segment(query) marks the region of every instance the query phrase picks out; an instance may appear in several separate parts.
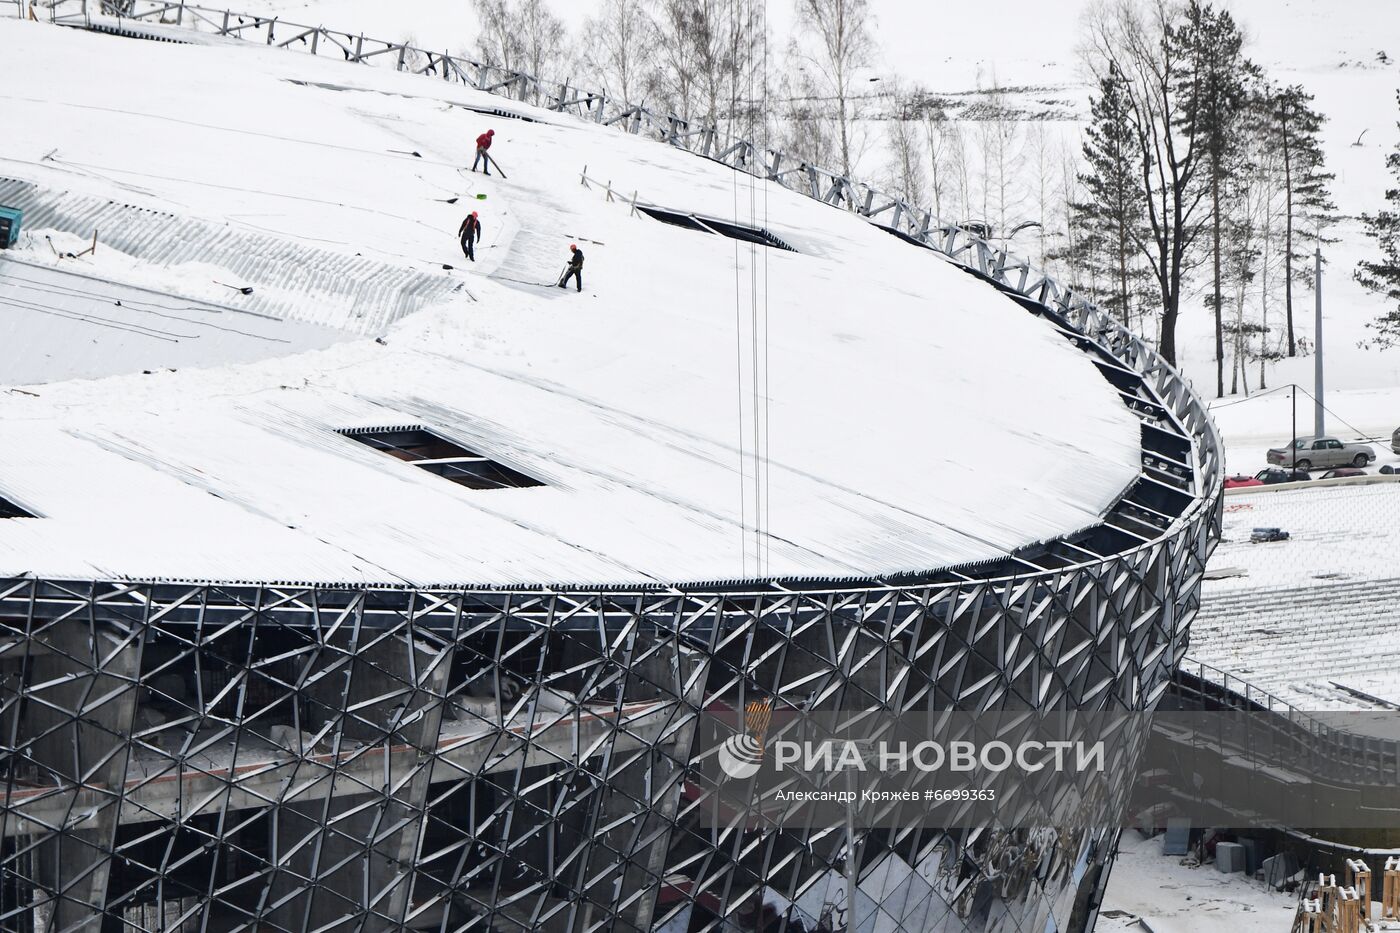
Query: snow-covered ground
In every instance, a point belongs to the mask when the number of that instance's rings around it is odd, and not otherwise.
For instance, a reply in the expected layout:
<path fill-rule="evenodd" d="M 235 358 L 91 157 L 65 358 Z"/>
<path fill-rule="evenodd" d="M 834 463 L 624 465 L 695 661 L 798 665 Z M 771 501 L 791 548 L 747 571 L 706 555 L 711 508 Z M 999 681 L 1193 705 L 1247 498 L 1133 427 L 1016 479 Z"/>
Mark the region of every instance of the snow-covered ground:
<path fill-rule="evenodd" d="M 1288 933 L 1296 910 L 1296 895 L 1274 892 L 1257 881 L 1246 879 L 1242 874 L 1220 874 L 1213 864 L 1190 867 L 1180 858 L 1161 855 L 1163 836 L 1145 839 L 1134 830 L 1124 831 L 1095 933 Z"/>
<path fill-rule="evenodd" d="M 1277 892 L 1239 873 L 1221 874 L 1213 864 L 1195 865 L 1180 857 L 1161 855 L 1163 835 L 1146 840 L 1134 830 L 1124 831 L 1095 933 L 1290 933 L 1297 906 L 1297 894 Z M 1371 931 L 1400 931 L 1400 922 L 1380 920 L 1380 900 L 1371 903 Z"/>
<path fill-rule="evenodd" d="M 49 575 L 430 582 L 605 581 L 879 574 L 978 559 L 1092 523 L 1138 471 L 1138 423 L 1081 353 L 1012 303 L 929 252 L 903 246 L 858 218 L 674 149 L 564 115 L 515 108 L 523 120 L 474 113 L 510 104 L 446 82 L 234 42 L 179 47 L 0 19 L 10 78 L 3 93 L 12 122 L 0 144 L 0 172 L 64 199 L 106 199 L 189 223 L 211 246 L 197 261 L 99 245 L 98 260 L 54 258 L 43 228 L 27 230 L 18 258 L 207 301 L 210 290 L 235 309 L 243 297 L 214 281 L 255 288 L 247 307 L 295 273 L 308 279 L 307 300 L 282 315 L 354 335 L 324 350 L 232 367 L 167 371 L 46 384 L 0 395 L 0 493 L 43 517 L 0 523 L 0 571 Z M 486 492 L 462 488 L 335 434 L 335 428 L 427 424 L 545 484 Z M 436 302 L 398 319 L 365 295 L 335 290 L 333 257 L 352 257 L 448 282 Z M 579 179 L 587 174 L 664 207 L 753 221 L 793 244 L 791 253 L 657 223 Z M 508 178 L 465 173 L 472 138 L 490 126 Z M 470 204 L 486 228 L 478 263 L 464 263 L 453 234 Z M 587 252 L 583 294 L 552 288 L 572 241 Z M 220 238 L 257 232 L 284 248 L 249 255 Z M 12 340 L 50 326 L 43 315 L 13 317 Z M 754 482 L 753 451 L 767 453 L 761 482 Z M 87 67 L 53 70 L 53 61 L 83 61 Z"/>

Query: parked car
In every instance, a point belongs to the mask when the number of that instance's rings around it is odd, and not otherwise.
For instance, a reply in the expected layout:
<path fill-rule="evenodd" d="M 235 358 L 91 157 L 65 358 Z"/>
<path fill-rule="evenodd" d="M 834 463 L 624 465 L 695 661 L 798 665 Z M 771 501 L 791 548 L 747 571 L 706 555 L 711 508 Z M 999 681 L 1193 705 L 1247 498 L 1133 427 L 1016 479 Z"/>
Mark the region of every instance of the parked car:
<path fill-rule="evenodd" d="M 1335 467 L 1346 466 L 1363 467 L 1377 458 L 1374 449 L 1368 445 L 1356 443 L 1345 443 L 1334 437 L 1308 437 L 1294 439 L 1291 444 L 1268 450 L 1267 463 L 1308 471 L 1317 467 Z"/>
<path fill-rule="evenodd" d="M 1311 477 L 1306 471 L 1280 468 L 1267 468 L 1258 472 L 1254 478 L 1259 481 L 1259 485 L 1271 485 L 1292 482 L 1310 481 Z"/>
<path fill-rule="evenodd" d="M 1368 475 L 1364 470 L 1352 467 L 1344 467 L 1330 470 L 1323 474 L 1320 479 L 1325 480 L 1330 479 L 1352 477 L 1363 477 Z"/>
<path fill-rule="evenodd" d="M 1263 481 L 1253 476 L 1240 474 L 1227 477 L 1224 482 L 1224 488 L 1228 489 L 1233 488 L 1260 486 L 1264 485 Z"/>
<path fill-rule="evenodd" d="M 1400 428 L 1398 428 L 1392 433 L 1391 446 L 1392 451 L 1396 453 L 1400 453 Z"/>

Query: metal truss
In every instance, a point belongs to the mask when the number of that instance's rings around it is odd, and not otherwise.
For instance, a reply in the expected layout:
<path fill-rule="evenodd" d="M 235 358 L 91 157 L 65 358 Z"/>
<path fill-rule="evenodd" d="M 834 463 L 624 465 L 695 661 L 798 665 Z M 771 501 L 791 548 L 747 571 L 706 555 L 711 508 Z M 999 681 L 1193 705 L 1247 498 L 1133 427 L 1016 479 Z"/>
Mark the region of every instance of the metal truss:
<path fill-rule="evenodd" d="M 1220 532 L 1221 446 L 1203 404 L 1151 346 L 1029 264 L 895 196 L 678 118 L 468 60 L 346 33 L 177 3 L 122 0 L 122 31 L 158 22 L 421 73 L 645 134 L 870 218 L 906 242 L 937 250 L 1046 318 L 1087 354 L 1142 422 L 1143 472 L 1098 527 L 988 563 L 881 581 L 750 581 L 693 587 L 426 590 L 118 581 L 0 580 L 0 719 L 4 797 L 0 809 L 0 930 L 282 930 L 713 931 L 918 930 L 1037 933 L 1091 929 L 1123 798 L 1084 801 L 1097 831 L 989 825 L 977 829 L 797 827 L 774 822 L 761 808 L 728 809 L 695 763 L 698 717 L 763 699 L 781 710 L 1139 710 L 1153 708 L 1183 656 L 1205 562 Z M 53 18 L 98 26 L 84 0 L 58 0 Z"/>

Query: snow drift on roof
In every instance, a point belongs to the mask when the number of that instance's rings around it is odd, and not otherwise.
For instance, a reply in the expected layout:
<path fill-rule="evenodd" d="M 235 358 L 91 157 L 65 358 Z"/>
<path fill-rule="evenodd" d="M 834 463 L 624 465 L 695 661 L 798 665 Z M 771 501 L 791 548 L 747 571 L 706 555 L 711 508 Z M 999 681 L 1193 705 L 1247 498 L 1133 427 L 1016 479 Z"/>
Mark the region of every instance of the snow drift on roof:
<path fill-rule="evenodd" d="M 535 122 L 494 120 L 453 105 L 503 102 L 456 85 L 257 48 L 190 47 L 133 42 L 28 23 L 0 22 L 0 39 L 13 54 L 13 125 L 0 146 L 9 174 L 42 186 L 285 238 L 287 263 L 324 249 L 442 276 L 452 283 L 440 300 L 365 337 L 283 359 L 43 385 L 0 396 L 0 487 L 45 517 L 0 523 L 0 574 L 390 583 L 674 582 L 765 576 L 876 576 L 981 560 L 1094 523 L 1139 471 L 1138 424 L 1084 355 L 1013 302 L 931 253 L 898 242 L 861 219 L 663 145 L 539 110 Z M 368 425 L 420 425 L 544 485 L 471 490 L 335 433 Z M 767 229 L 798 251 L 776 250 L 663 224 L 629 209 L 637 199 Z M 104 275 L 179 292 L 185 269 L 132 257 Z M 463 172 L 476 134 L 491 125 L 506 178 Z M 328 303 L 298 318 L 353 333 L 377 309 Z M 465 262 L 454 234 L 471 208 L 485 226 L 475 263 Z M 582 292 L 553 288 L 573 242 L 586 252 Z M 45 263 L 43 230 L 30 229 L 25 259 Z M 235 280 L 256 288 L 272 266 Z M 46 63 L 72 59 L 88 67 L 54 70 Z M 200 281 L 222 273 L 200 264 Z"/>

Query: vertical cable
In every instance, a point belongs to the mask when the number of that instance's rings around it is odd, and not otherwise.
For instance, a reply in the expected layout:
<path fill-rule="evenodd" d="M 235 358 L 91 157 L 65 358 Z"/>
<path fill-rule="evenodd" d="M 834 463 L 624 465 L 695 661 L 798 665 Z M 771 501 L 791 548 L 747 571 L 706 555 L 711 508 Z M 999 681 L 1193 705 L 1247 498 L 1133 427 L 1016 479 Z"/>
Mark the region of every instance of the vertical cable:
<path fill-rule="evenodd" d="M 763 459 L 761 414 L 760 409 L 761 384 L 759 363 L 760 341 L 758 310 L 758 260 L 760 247 L 757 242 L 750 242 L 749 290 L 751 346 L 753 442 L 755 517 L 754 528 L 757 575 L 761 577 L 766 572 L 763 551 L 765 538 L 764 507 L 762 480 Z M 754 56 L 751 30 L 746 38 L 743 53 L 746 61 L 745 72 L 747 87 L 746 115 L 751 114 L 754 101 L 753 86 Z M 753 164 L 748 164 L 749 190 L 749 226 L 757 226 L 756 179 Z M 738 24 L 748 30 L 751 26 L 752 0 L 744 0 L 745 16 Z M 755 155 L 751 148 L 746 153 L 751 163 Z"/>
<path fill-rule="evenodd" d="M 747 538 L 748 531 L 747 512 L 746 455 L 744 423 L 744 366 L 742 340 L 743 332 L 739 245 L 739 241 L 734 240 L 734 295 L 736 330 L 736 399 L 738 407 L 740 514 L 741 576 L 747 577 Z M 737 173 L 731 175 L 733 221 L 738 222 L 738 204 Z M 737 90 L 737 80 L 731 83 L 730 113 L 732 118 Z M 716 146 L 722 142 L 718 139 L 719 125 L 718 114 L 712 114 L 715 121 Z M 734 0 L 730 0 L 731 25 L 735 13 Z"/>
<path fill-rule="evenodd" d="M 771 499 L 769 485 L 771 474 L 769 447 L 769 434 L 771 407 L 771 394 L 769 386 L 769 364 L 768 269 L 769 250 L 763 252 L 763 291 L 762 295 L 764 359 L 763 374 L 763 446 L 764 522 L 765 529 L 771 529 Z M 761 114 L 765 157 L 772 149 L 769 133 L 768 62 L 767 23 L 767 0 L 763 0 L 763 10 L 761 36 L 763 42 L 761 85 L 762 101 Z M 768 199 L 770 185 L 765 164 L 765 176 L 763 180 L 763 214 L 765 231 L 769 222 Z M 769 566 L 771 534 L 766 534 L 764 541 L 764 557 L 765 569 Z"/>

